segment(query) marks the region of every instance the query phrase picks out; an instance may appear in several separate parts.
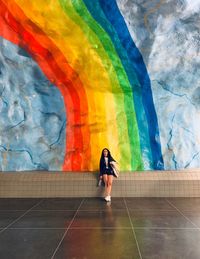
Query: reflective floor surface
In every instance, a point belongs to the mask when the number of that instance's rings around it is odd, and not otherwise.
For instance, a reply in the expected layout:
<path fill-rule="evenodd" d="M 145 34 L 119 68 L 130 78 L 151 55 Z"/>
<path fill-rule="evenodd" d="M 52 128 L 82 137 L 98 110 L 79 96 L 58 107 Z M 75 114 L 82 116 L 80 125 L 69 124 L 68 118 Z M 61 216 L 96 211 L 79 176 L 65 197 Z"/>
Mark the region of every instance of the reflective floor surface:
<path fill-rule="evenodd" d="M 17 258 L 22 259 L 47 259 L 53 258 L 60 259 L 64 258 L 83 259 L 115 259 L 132 258 L 173 259 L 177 258 L 196 259 L 200 259 L 200 198 L 112 198 L 112 202 L 108 203 L 100 198 L 62 198 L 40 199 L 9 199 L 5 198 L 0 200 L 0 259 L 13 259 Z"/>

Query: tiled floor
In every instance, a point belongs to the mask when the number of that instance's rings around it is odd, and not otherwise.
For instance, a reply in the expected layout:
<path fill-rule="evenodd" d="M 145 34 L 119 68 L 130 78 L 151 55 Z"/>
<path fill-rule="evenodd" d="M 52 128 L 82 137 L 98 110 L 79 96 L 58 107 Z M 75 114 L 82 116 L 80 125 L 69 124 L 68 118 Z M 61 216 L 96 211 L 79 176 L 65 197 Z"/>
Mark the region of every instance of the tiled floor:
<path fill-rule="evenodd" d="M 57 199 L 0 199 L 0 259 L 26 259 L 39 258 L 44 259 L 48 258 L 65 259 L 99 259 L 143 258 L 162 259 L 200 259 L 200 198 L 113 198 L 111 203 L 107 203 L 101 199 L 95 198 L 59 198 Z"/>

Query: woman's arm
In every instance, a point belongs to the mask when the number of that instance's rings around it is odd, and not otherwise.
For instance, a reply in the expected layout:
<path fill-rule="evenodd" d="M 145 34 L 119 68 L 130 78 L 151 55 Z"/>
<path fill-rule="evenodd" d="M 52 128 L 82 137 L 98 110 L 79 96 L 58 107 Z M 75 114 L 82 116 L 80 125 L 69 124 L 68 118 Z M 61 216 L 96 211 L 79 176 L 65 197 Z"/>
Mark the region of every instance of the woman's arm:
<path fill-rule="evenodd" d="M 111 156 L 110 163 L 111 165 L 115 165 L 113 164 L 117 163 L 115 159 L 112 157 Z"/>

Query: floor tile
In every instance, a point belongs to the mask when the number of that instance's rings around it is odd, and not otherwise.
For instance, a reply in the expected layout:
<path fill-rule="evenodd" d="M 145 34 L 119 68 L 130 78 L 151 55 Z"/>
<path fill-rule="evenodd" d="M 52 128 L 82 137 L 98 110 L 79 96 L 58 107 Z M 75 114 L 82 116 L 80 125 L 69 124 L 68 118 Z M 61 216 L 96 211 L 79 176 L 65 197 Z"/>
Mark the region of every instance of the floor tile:
<path fill-rule="evenodd" d="M 182 211 L 199 211 L 200 213 L 200 198 L 168 198 L 167 200 L 171 203 L 178 209 Z"/>
<path fill-rule="evenodd" d="M 86 199 L 85 199 L 81 207 L 80 206 L 80 210 L 97 210 L 101 209 L 101 210 L 105 209 L 106 211 L 107 207 L 107 202 L 102 198 L 88 198 Z M 124 203 L 123 198 L 112 198 L 111 205 L 112 209 L 126 209 L 126 207 Z"/>
<path fill-rule="evenodd" d="M 177 211 L 172 211 L 152 210 L 145 211 L 133 210 L 129 210 L 130 216 L 134 227 L 143 227 L 148 228 L 155 227 L 176 228 L 196 228 L 193 224 Z"/>
<path fill-rule="evenodd" d="M 139 255 L 135 240 L 133 235 L 132 230 L 112 230 L 108 229 L 86 230 L 79 230 L 73 229 L 69 230 L 57 252 L 54 259 L 69 258 L 74 258 L 79 259 L 88 258 L 86 259 L 105 258 L 115 259 L 119 258 L 121 259 L 125 258 L 129 259 L 133 258 L 136 259 L 140 258 Z"/>
<path fill-rule="evenodd" d="M 44 199 L 44 201 L 33 209 L 34 210 L 77 210 L 79 207 L 83 199 L 81 198 L 47 198 L 49 199 Z"/>
<path fill-rule="evenodd" d="M 31 198 L 0 198 L 0 210 L 27 210 L 31 208 L 35 205 L 40 201 L 43 199 Z"/>
<path fill-rule="evenodd" d="M 75 211 L 30 211 L 25 215 L 18 221 L 11 226 L 13 228 L 67 228 L 69 225 L 75 213 Z"/>
<path fill-rule="evenodd" d="M 126 203 L 128 208 L 130 209 L 141 210 L 176 210 L 163 198 L 125 198 Z"/>
<path fill-rule="evenodd" d="M 200 228 L 200 211 L 184 211 L 182 212 L 184 216 L 188 218 L 190 220 Z"/>
<path fill-rule="evenodd" d="M 85 200 L 81 198 L 53 198 L 51 199 L 43 199 L 42 203 L 31 209 L 41 199 L 0 199 L 0 230 L 4 230 L 0 233 L 0 259 L 6 259 L 25 258 L 50 259 L 57 247 L 55 257 L 60 259 L 65 258 L 114 258 L 140 258 L 134 235 L 132 231 L 129 216 L 132 221 L 142 256 L 142 259 L 180 259 L 200 259 L 200 215 L 199 204 L 200 199 L 170 198 L 169 200 L 179 208 L 180 212 L 172 206 L 163 198 L 125 198 L 125 204 L 123 198 L 113 198 L 110 204 L 101 199 L 95 198 L 86 198 Z M 58 246 L 63 236 L 64 232 L 70 226 L 60 247 Z M 22 217 L 6 229 L 1 228 L 13 222 L 22 215 Z M 195 228 L 191 221 L 195 223 L 199 228 Z"/>
<path fill-rule="evenodd" d="M 135 231 L 138 243 L 140 248 L 141 254 L 143 259 L 200 259 L 200 231 L 196 229 L 196 230 L 183 229 L 175 230 L 169 229 L 171 230 L 165 229 L 136 229 Z"/>
<path fill-rule="evenodd" d="M 29 259 L 27 258 L 34 259 L 50 259 L 53 253 L 61 239 L 64 233 L 64 230 L 26 230 L 17 230 L 9 229 L 0 234 L 0 258 L 3 259 Z"/>
<path fill-rule="evenodd" d="M 18 218 L 26 212 L 24 211 L 0 211 L 0 228 L 4 228 L 9 225 L 9 224 L 13 222 Z"/>
<path fill-rule="evenodd" d="M 124 210 L 112 210 L 109 206 L 107 210 L 97 211 L 79 211 L 76 216 L 71 226 L 71 227 L 90 228 L 95 227 L 102 228 L 121 228 L 125 227 L 127 228 L 131 228 L 130 220 L 126 211 Z"/>

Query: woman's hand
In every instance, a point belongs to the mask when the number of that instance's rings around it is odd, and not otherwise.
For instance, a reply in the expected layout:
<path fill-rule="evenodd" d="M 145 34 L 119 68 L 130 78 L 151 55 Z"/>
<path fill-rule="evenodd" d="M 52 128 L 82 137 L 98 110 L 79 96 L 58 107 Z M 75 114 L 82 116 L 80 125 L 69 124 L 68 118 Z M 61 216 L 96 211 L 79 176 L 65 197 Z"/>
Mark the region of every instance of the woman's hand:
<path fill-rule="evenodd" d="M 115 161 L 111 161 L 110 164 L 115 166 L 115 165 L 119 164 Z"/>

